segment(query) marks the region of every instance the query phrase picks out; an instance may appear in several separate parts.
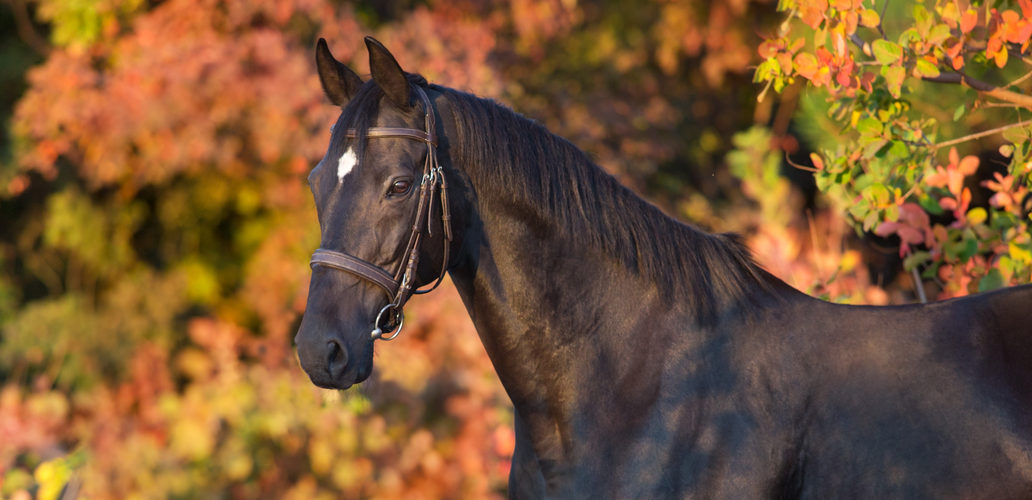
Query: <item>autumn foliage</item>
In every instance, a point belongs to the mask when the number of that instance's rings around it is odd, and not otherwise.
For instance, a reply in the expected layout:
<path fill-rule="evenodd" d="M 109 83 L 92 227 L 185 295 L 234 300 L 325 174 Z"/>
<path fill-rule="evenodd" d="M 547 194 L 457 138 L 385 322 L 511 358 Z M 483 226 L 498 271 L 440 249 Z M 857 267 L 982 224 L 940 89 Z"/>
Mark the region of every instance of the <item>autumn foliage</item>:
<path fill-rule="evenodd" d="M 825 91 L 829 119 L 847 132 L 839 142 L 811 155 L 818 188 L 843 206 L 861 229 L 897 239 L 905 268 L 933 282 L 941 297 L 956 296 L 1029 281 L 1032 276 L 1032 238 L 1029 223 L 1029 174 L 1032 169 L 1032 126 L 1021 114 L 1032 109 L 1028 91 L 1032 34 L 1032 1 L 971 3 L 965 0 L 943 0 L 902 5 L 851 0 L 783 0 L 778 7 L 787 15 L 777 34 L 759 45 L 759 54 L 765 59 L 756 70 L 756 79 L 780 92 L 797 80 Z M 988 131 L 963 135 L 962 117 Z M 959 84 L 960 92 L 940 88 Z M 984 144 L 970 145 L 973 141 L 984 138 Z"/>
<path fill-rule="evenodd" d="M 21 72 L 4 77 L 6 133 L 0 148 L 0 497 L 52 499 L 72 491 L 84 498 L 194 497 L 265 498 L 491 498 L 503 496 L 513 445 L 511 408 L 453 289 L 449 287 L 411 302 L 407 330 L 398 341 L 377 346 L 374 377 L 363 386 L 340 393 L 314 388 L 297 365 L 291 340 L 304 308 L 310 252 L 319 245 L 318 223 L 304 177 L 324 152 L 337 110 L 322 96 L 311 51 L 320 36 L 330 41 L 334 54 L 362 74 L 368 73 L 362 37 L 371 33 L 385 43 L 405 66 L 438 83 L 499 99 L 587 150 L 600 165 L 677 217 L 713 230 L 742 232 L 764 266 L 801 289 L 834 300 L 881 304 L 915 299 L 913 282 L 878 268 L 854 227 L 887 237 L 879 248 L 941 283 L 944 296 L 1028 280 L 1032 261 L 1027 212 L 1028 125 L 990 149 L 1009 166 L 970 182 L 986 162 L 969 143 L 944 146 L 937 135 L 950 117 L 957 135 L 1001 125 L 1010 108 L 988 106 L 1019 94 L 1025 80 L 984 90 L 970 83 L 978 109 L 954 94 L 946 118 L 917 102 L 919 79 L 987 81 L 962 72 L 984 67 L 995 77 L 1026 60 L 1030 27 L 1026 3 L 996 7 L 939 1 L 890 26 L 888 13 L 859 2 L 759 2 L 580 2 L 565 0 L 382 2 L 371 5 L 317 0 L 249 1 L 198 0 L 10 3 L 0 41 Z M 804 162 L 812 146 L 818 197 L 806 193 L 813 180 L 786 177 L 785 159 Z M 781 95 L 757 103 L 753 71 Z M 804 80 L 827 94 L 816 99 L 797 89 Z"/>

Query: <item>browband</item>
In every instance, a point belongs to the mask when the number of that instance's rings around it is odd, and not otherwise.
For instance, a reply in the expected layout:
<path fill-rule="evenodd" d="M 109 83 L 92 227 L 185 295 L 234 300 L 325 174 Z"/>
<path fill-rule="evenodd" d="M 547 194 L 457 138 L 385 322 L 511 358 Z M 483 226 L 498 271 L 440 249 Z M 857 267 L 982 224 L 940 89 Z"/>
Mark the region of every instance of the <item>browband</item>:
<path fill-rule="evenodd" d="M 367 130 L 366 136 L 370 138 L 410 138 L 431 144 L 436 147 L 437 145 L 436 137 L 431 133 L 413 129 L 386 127 L 375 127 Z M 348 129 L 345 136 L 353 139 L 358 137 L 358 132 L 354 129 Z"/>

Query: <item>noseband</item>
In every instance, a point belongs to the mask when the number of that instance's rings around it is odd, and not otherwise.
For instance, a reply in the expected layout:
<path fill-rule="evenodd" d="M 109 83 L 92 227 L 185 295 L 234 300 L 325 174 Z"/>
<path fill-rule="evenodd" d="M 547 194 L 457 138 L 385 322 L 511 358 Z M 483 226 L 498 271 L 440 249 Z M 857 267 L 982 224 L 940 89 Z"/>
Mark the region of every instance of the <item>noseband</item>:
<path fill-rule="evenodd" d="M 452 239 L 446 181 L 437 157 L 437 141 L 435 119 L 431 102 L 422 88 L 413 85 L 425 109 L 424 130 L 404 128 L 378 127 L 369 128 L 366 133 L 367 138 L 399 138 L 419 141 L 427 145 L 427 153 L 420 185 L 418 202 L 403 259 L 393 274 L 367 261 L 349 254 L 321 248 L 314 252 L 310 263 L 311 267 L 322 266 L 347 272 L 381 287 L 386 293 L 390 302 L 380 310 L 374 322 L 371 338 L 388 341 L 398 337 L 404 322 L 403 307 L 412 294 L 421 294 L 430 292 L 440 284 L 447 270 L 450 244 Z M 441 271 L 433 286 L 424 290 L 413 290 L 413 283 L 419 260 L 419 249 L 424 227 L 428 236 L 432 236 L 431 222 L 433 201 L 438 188 L 440 192 L 441 217 L 444 234 L 444 248 Z M 347 138 L 358 138 L 358 131 L 349 128 L 346 133 Z"/>

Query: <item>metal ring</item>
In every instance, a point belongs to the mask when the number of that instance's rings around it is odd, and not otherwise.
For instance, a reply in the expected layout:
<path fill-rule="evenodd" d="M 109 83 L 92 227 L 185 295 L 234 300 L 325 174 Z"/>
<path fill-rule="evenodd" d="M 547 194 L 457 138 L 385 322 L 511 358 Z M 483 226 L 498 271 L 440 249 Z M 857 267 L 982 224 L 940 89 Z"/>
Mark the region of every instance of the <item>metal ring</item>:
<path fill-rule="evenodd" d="M 374 323 L 374 329 L 371 333 L 371 338 L 374 340 L 380 339 L 378 340 L 390 341 L 397 337 L 400 333 L 404 324 L 404 315 L 402 309 L 398 308 L 393 304 L 388 304 L 382 308 L 378 314 Z M 380 324 L 384 314 L 389 309 L 394 310 L 394 318 L 399 322 L 393 331 L 387 332 L 389 335 L 385 336 Z"/>

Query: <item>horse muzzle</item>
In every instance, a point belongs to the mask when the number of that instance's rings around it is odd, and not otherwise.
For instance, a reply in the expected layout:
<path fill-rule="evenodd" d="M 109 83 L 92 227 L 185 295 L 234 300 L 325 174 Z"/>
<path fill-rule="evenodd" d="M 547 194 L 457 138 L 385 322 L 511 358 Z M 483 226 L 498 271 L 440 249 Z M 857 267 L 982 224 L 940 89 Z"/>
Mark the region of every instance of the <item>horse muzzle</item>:
<path fill-rule="evenodd" d="M 345 389 L 368 378 L 372 371 L 373 340 L 369 334 L 369 320 L 349 320 L 338 316 L 339 311 L 332 308 L 327 311 L 310 303 L 295 337 L 298 356 L 302 367 L 315 385 L 325 388 Z"/>

